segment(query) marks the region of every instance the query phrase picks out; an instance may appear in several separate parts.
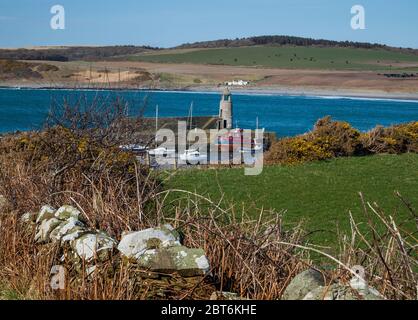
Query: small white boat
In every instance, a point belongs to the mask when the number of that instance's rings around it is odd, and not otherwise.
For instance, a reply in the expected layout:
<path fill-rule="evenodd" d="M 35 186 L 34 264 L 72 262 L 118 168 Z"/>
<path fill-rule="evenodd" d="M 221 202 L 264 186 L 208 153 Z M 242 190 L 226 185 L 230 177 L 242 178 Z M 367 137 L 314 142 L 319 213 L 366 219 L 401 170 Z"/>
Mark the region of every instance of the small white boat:
<path fill-rule="evenodd" d="M 153 149 L 148 152 L 150 154 L 148 155 L 156 156 L 160 156 L 167 157 L 167 156 L 175 154 L 175 149 L 168 149 L 164 147 L 158 147 L 160 148 Z"/>
<path fill-rule="evenodd" d="M 180 160 L 190 164 L 199 164 L 202 162 L 207 161 L 207 157 L 206 155 L 202 155 L 198 150 L 187 150 L 182 154 L 180 156 Z"/>
<path fill-rule="evenodd" d="M 264 149 L 264 147 L 262 143 L 259 143 L 255 142 L 254 145 L 249 148 L 248 147 L 244 147 L 239 151 L 242 153 L 253 153 L 261 151 L 265 150 Z"/>
<path fill-rule="evenodd" d="M 128 145 L 123 145 L 119 146 L 120 149 L 124 151 L 135 152 L 142 152 L 146 151 L 147 148 L 144 146 L 137 144 L 130 144 Z"/>

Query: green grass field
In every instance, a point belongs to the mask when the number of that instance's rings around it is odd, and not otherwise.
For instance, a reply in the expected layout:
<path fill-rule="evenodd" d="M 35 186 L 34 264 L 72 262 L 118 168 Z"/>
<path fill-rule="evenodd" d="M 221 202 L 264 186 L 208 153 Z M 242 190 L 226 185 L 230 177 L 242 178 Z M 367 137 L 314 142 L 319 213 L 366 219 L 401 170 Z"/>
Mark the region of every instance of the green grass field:
<path fill-rule="evenodd" d="M 224 194 L 225 202 L 234 203 L 237 212 L 242 212 L 242 208 L 248 213 L 255 216 L 258 208 L 282 210 L 286 208 L 285 221 L 288 225 L 296 224 L 302 220 L 305 224 L 305 228 L 310 231 L 319 230 L 325 230 L 330 232 L 313 233 L 311 241 L 317 244 L 330 245 L 335 244 L 337 225 L 341 231 L 350 232 L 348 211 L 351 211 L 356 219 L 364 221 L 364 216 L 360 199 L 358 193 L 362 192 L 368 202 L 377 202 L 386 212 L 393 215 L 398 222 L 411 216 L 393 192 L 398 191 L 418 209 L 418 154 L 405 154 L 400 156 L 392 155 L 386 155 L 352 158 L 343 158 L 327 161 L 296 166 L 275 166 L 265 167 L 263 173 L 259 176 L 252 177 L 244 175 L 243 169 L 197 170 L 198 169 L 179 171 L 167 181 L 166 187 L 191 191 L 207 196 L 216 201 Z M 173 200 L 185 195 L 179 194 L 170 196 L 174 202 L 183 200 Z"/>
<path fill-rule="evenodd" d="M 255 66 L 279 68 L 320 69 L 361 70 L 386 71 L 391 70 L 418 71 L 418 56 L 384 50 L 370 49 L 338 48 L 302 47 L 283 46 L 279 47 L 269 46 L 257 46 L 255 47 L 248 47 L 192 50 L 187 52 L 179 52 L 171 53 L 167 51 L 162 54 L 143 54 L 125 57 L 127 60 L 136 61 L 158 62 L 167 63 L 184 63 L 230 65 L 239 66 Z"/>

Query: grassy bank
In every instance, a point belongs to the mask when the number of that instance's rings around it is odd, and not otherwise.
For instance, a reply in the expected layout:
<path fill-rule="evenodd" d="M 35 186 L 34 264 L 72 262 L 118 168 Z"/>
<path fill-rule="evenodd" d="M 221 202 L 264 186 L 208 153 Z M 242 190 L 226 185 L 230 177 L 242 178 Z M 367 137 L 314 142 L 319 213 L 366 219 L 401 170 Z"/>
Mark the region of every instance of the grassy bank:
<path fill-rule="evenodd" d="M 341 231 L 349 232 L 349 210 L 357 220 L 365 220 L 360 199 L 358 193 L 362 192 L 368 202 L 376 202 L 389 213 L 393 215 L 398 222 L 411 215 L 401 206 L 401 202 L 393 193 L 398 191 L 416 207 L 418 207 L 418 154 L 406 154 L 402 155 L 381 155 L 377 156 L 344 158 L 294 166 L 273 166 L 265 167 L 261 175 L 253 177 L 245 176 L 242 169 L 200 170 L 191 170 L 181 171 L 167 180 L 167 188 L 183 189 L 205 195 L 209 197 L 216 202 L 223 197 L 226 202 L 234 203 L 236 211 L 255 214 L 259 208 L 280 210 L 286 209 L 285 222 L 289 224 L 295 224 L 302 220 L 309 231 L 324 230 L 311 235 L 311 241 L 320 244 L 332 245 L 336 238 L 336 225 Z M 171 194 L 172 199 L 176 202 L 180 194 Z"/>
<path fill-rule="evenodd" d="M 135 61 L 157 62 L 166 63 L 184 63 L 207 64 L 229 65 L 238 66 L 257 66 L 279 68 L 314 69 L 362 70 L 370 70 L 374 71 L 379 70 L 395 70 L 414 71 L 418 70 L 418 56 L 410 54 L 396 52 L 380 49 L 364 49 L 323 47 L 303 47 L 283 46 L 279 47 L 271 46 L 257 46 L 255 47 L 225 48 L 221 49 L 207 49 L 173 52 L 167 51 L 160 53 L 143 54 L 126 56 L 126 60 Z"/>

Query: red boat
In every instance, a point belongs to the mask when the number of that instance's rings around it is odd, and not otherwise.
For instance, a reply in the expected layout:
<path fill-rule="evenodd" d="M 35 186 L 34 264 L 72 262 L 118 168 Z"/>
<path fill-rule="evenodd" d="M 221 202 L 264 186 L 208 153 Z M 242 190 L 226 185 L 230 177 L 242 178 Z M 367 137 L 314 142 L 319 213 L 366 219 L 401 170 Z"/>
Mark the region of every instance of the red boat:
<path fill-rule="evenodd" d="M 254 140 L 250 138 L 244 139 L 244 129 L 234 129 L 223 135 L 217 137 L 215 144 L 220 150 L 228 150 L 232 152 L 234 151 L 243 150 L 243 148 L 254 147 Z"/>

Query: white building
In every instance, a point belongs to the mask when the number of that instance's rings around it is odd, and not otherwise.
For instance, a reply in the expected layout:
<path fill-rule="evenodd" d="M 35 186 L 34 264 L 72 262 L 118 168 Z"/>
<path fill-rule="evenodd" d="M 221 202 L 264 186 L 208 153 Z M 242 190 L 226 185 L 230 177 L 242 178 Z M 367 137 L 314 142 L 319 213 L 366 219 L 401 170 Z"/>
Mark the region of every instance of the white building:
<path fill-rule="evenodd" d="M 250 82 L 249 81 L 241 80 L 234 80 L 230 82 L 225 82 L 225 85 L 230 86 L 246 86 L 250 84 Z"/>

